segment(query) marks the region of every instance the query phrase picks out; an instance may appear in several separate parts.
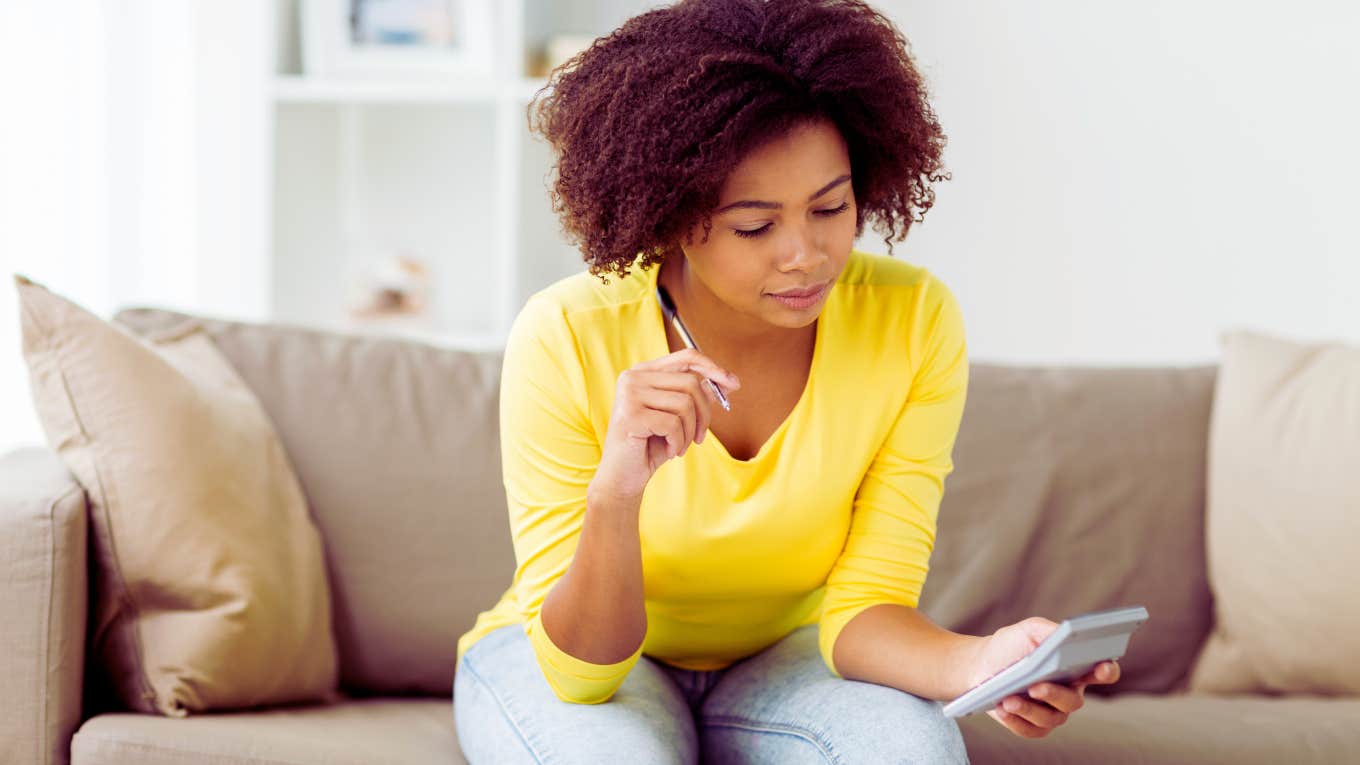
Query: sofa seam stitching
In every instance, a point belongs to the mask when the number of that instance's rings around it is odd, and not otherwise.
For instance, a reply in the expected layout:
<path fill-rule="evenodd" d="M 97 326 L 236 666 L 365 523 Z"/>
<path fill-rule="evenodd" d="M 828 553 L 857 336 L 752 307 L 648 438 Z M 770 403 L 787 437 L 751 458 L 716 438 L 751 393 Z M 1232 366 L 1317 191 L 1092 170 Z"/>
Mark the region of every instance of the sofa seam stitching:
<path fill-rule="evenodd" d="M 149 702 L 152 710 L 159 709 L 158 695 L 150 680 L 147 670 L 141 631 L 142 610 L 127 583 L 109 510 L 112 495 L 105 482 L 100 460 L 94 447 L 94 442 L 82 418 L 65 369 L 60 358 L 53 358 L 71 414 L 80 430 L 86 449 L 86 454 L 97 484 L 102 502 L 100 508 L 107 532 L 108 544 L 121 600 L 126 602 L 131 612 L 128 622 L 133 644 L 136 677 L 142 686 L 138 701 Z M 121 689 L 121 678 L 112 682 L 116 690 Z M 114 629 L 118 628 L 115 622 Z"/>
<path fill-rule="evenodd" d="M 115 738 L 98 738 L 87 733 L 86 738 L 92 740 L 99 740 L 121 747 L 137 748 L 147 751 L 158 751 L 212 757 L 229 757 L 233 759 L 237 759 L 236 755 L 230 755 L 220 752 L 206 751 L 167 746 L 139 741 L 121 741 Z M 247 756 L 247 762 L 258 763 L 262 765 L 305 765 L 297 761 L 272 759 L 263 759 L 252 756 Z"/>
<path fill-rule="evenodd" d="M 42 652 L 41 672 L 38 677 L 38 697 L 44 700 L 40 706 L 38 734 L 35 738 L 36 756 L 35 762 L 47 762 L 44 743 L 46 741 L 50 717 L 50 706 L 55 694 L 44 693 L 50 672 L 51 653 L 53 604 L 56 549 L 56 509 L 67 497 L 80 490 L 79 484 L 75 484 L 60 495 L 51 499 L 47 507 L 48 533 L 47 546 L 49 575 L 44 583 L 47 588 L 45 603 L 46 608 Z"/>

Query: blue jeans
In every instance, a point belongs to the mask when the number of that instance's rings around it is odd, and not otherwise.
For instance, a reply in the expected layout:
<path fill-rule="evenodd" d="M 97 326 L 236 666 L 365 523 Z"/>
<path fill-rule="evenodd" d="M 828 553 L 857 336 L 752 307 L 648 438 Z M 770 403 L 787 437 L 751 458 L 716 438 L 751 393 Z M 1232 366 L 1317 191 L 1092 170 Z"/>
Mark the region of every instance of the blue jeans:
<path fill-rule="evenodd" d="M 818 649 L 817 624 L 802 626 L 762 651 L 719 670 L 699 671 L 676 668 L 643 655 L 610 700 L 596 705 L 573 704 L 558 699 L 543 676 L 522 625 L 514 623 L 491 632 L 468 649 L 454 676 L 454 715 L 460 744 L 469 763 L 713 763 L 844 764 L 877 763 L 969 763 L 959 724 L 942 714 L 943 702 L 929 700 L 887 686 L 838 678 L 826 668 Z"/>

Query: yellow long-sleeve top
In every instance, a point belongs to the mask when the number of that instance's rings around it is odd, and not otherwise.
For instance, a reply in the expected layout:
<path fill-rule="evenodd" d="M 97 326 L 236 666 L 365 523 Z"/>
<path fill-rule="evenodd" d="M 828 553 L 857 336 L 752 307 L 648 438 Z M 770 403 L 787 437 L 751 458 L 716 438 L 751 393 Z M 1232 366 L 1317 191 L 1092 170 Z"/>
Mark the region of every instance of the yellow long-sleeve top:
<path fill-rule="evenodd" d="M 860 611 L 880 603 L 917 607 L 934 541 L 938 511 L 964 406 L 969 372 L 963 318 L 952 291 L 926 268 L 884 255 L 852 251 L 818 318 L 811 370 L 802 396 L 784 421 L 751 460 L 736 460 L 712 434 L 659 468 L 644 489 L 639 520 L 647 631 L 639 650 L 620 662 L 604 665 L 583 661 L 561 650 L 547 636 L 539 616 L 545 596 L 567 569 L 579 539 L 589 484 L 599 463 L 620 372 L 670 353 L 655 289 L 658 266 L 633 268 L 624 279 L 611 274 L 609 285 L 583 270 L 534 294 L 514 321 L 504 351 L 499 407 L 503 477 L 517 565 L 510 588 L 458 641 L 458 662 L 472 644 L 500 626 L 522 623 L 547 682 L 562 701 L 597 704 L 610 698 L 642 654 L 687 670 L 717 669 L 762 650 L 801 625 L 817 623 L 821 657 L 838 678 L 831 652 L 839 632 Z"/>

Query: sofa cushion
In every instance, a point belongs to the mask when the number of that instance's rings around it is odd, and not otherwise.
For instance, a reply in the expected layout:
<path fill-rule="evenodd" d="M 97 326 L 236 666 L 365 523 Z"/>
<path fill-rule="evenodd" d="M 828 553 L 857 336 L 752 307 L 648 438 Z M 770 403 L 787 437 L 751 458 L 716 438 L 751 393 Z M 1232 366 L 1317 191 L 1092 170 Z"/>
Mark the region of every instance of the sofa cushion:
<path fill-rule="evenodd" d="M 191 321 L 143 340 L 24 277 L 17 277 L 24 353 L 30 372 L 33 397 L 47 441 L 88 493 L 95 587 L 91 649 L 121 705 L 140 711 L 180 717 L 193 712 L 316 699 L 335 689 L 337 665 L 320 537 L 308 516 L 305 498 L 272 426 L 254 395 L 197 324 Z"/>
<path fill-rule="evenodd" d="M 72 765 L 204 765 L 303 765 L 310 763 L 333 765 L 465 764 L 456 737 L 452 703 L 448 700 L 384 698 L 357 699 L 341 697 L 328 704 L 274 708 L 260 711 L 201 715 L 180 721 L 135 714 L 103 714 L 87 720 L 77 732 L 71 745 Z"/>
<path fill-rule="evenodd" d="M 1344 699 L 1197 696 L 1126 693 L 1112 699 L 1090 695 L 1089 688 L 1084 706 L 1042 739 L 1027 739 L 1016 735 L 982 712 L 958 720 L 972 762 L 1050 765 L 1143 765 L 1148 763 L 1266 765 L 1281 763 L 1360 763 L 1360 698 Z"/>
<path fill-rule="evenodd" d="M 975 363 L 954 453 L 955 466 L 942 500 L 935 545 L 919 608 L 936 622 L 951 630 L 982 636 L 1035 614 L 1056 621 L 1085 612 L 1120 606 L 1144 605 L 1150 617 L 1129 642 L 1118 684 L 1088 688 L 1089 695 L 1178 689 L 1210 626 L 1211 606 L 1204 565 L 1203 509 L 1207 431 L 1216 367 L 1028 367 Z"/>
<path fill-rule="evenodd" d="M 1360 694 L 1360 563 L 1360 351 L 1360 347 L 1331 343 L 1305 343 L 1239 329 L 1221 334 L 1223 357 L 1211 427 L 1207 529 L 1210 584 L 1215 597 L 1216 624 L 1190 678 L 1190 690 L 1217 693 L 1270 692 L 1336 694 Z"/>
<path fill-rule="evenodd" d="M 353 692 L 451 695 L 458 637 L 471 628 L 479 612 L 495 601 L 511 581 L 515 565 L 499 468 L 498 398 L 501 353 L 440 347 L 420 342 L 263 323 L 236 322 L 203 317 L 202 325 L 256 394 L 274 422 L 299 477 L 324 541 L 328 560 L 342 685 Z M 184 320 L 187 315 L 148 307 L 121 310 L 114 319 L 137 332 L 153 332 Z"/>

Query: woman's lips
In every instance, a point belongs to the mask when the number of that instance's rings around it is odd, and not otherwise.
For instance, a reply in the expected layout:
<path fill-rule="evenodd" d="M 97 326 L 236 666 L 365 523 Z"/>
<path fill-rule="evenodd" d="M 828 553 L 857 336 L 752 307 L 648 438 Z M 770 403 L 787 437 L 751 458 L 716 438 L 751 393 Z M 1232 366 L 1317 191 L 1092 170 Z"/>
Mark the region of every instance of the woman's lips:
<path fill-rule="evenodd" d="M 782 297 L 799 298 L 814 295 L 827 285 L 824 283 L 820 285 L 816 285 L 801 291 L 789 290 L 778 293 L 771 293 L 771 294 Z"/>
<path fill-rule="evenodd" d="M 770 293 L 769 296 L 788 307 L 795 309 L 805 309 L 817 303 L 829 288 L 830 282 L 822 285 L 813 293 L 802 296 Z"/>

